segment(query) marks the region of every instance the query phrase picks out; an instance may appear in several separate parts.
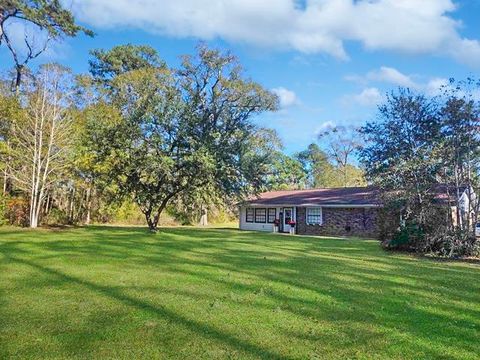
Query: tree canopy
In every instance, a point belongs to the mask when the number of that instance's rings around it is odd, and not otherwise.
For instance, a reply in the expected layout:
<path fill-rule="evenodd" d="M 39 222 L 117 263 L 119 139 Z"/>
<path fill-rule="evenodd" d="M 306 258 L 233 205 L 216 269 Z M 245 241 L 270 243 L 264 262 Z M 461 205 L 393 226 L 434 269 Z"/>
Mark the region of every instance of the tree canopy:
<path fill-rule="evenodd" d="M 161 64 L 151 64 L 146 67 L 135 67 L 136 62 L 122 65 L 127 71 L 114 75 L 109 84 L 111 91 L 111 106 L 119 112 L 119 121 L 112 124 L 106 124 L 96 150 L 102 161 L 111 164 L 111 171 L 108 175 L 124 195 L 131 194 L 144 214 L 151 230 L 156 229 L 160 215 L 170 201 L 179 196 L 198 191 L 214 191 L 225 196 L 241 196 L 261 188 L 269 154 L 262 150 L 258 129 L 250 120 L 254 114 L 277 109 L 277 98 L 258 84 L 242 76 L 241 68 L 235 57 L 201 46 L 196 56 L 185 56 L 180 69 L 170 69 Z M 104 52 L 96 52 L 102 55 L 93 61 L 97 68 L 106 68 Z M 127 47 L 122 50 L 130 53 L 131 48 Z"/>
<path fill-rule="evenodd" d="M 92 58 L 89 62 L 90 72 L 94 79 L 103 83 L 107 83 L 116 77 L 127 72 L 144 68 L 163 68 L 167 65 L 160 58 L 156 50 L 149 46 L 143 45 L 137 45 L 128 44 L 116 46 L 109 50 L 97 49 L 91 51 Z"/>
<path fill-rule="evenodd" d="M 479 203 L 473 194 L 479 190 L 480 158 L 480 139 L 478 132 L 480 113 L 480 106 L 469 86 L 473 81 L 452 83 L 443 88 L 443 94 L 433 98 L 404 89 L 389 94 L 385 103 L 379 107 L 379 120 L 368 124 L 361 129 L 367 141 L 361 152 L 361 158 L 366 170 L 367 178 L 382 190 L 386 206 L 402 216 L 404 223 L 398 235 L 393 228 L 389 240 L 393 244 L 406 246 L 417 251 L 435 251 L 447 256 L 472 254 L 475 247 L 474 225 L 477 221 Z M 455 215 L 453 220 L 448 213 L 451 205 Z M 466 193 L 467 201 L 461 196 Z"/>

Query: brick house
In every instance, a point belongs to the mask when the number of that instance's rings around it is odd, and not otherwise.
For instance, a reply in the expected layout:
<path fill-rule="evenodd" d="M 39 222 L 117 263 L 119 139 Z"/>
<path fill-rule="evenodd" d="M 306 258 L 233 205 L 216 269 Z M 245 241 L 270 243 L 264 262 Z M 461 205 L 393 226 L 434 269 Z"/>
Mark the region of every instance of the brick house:
<path fill-rule="evenodd" d="M 377 191 L 372 187 L 351 187 L 347 188 L 333 188 L 302 190 L 274 191 L 263 193 L 256 197 L 242 203 L 239 207 L 240 220 L 239 227 L 243 230 L 273 231 L 275 220 L 279 221 L 279 232 L 289 232 L 291 227 L 288 223 L 295 221 L 295 230 L 296 234 L 315 235 L 343 235 L 377 237 L 380 231 L 379 216 L 380 205 Z"/>

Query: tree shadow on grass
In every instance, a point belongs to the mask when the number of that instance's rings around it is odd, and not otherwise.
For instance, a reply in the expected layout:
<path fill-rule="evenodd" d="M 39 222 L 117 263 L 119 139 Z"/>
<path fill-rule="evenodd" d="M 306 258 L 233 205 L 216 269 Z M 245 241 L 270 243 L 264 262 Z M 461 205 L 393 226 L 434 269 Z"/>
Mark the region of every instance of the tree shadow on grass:
<path fill-rule="evenodd" d="M 201 334 L 201 336 L 209 338 L 228 345 L 242 352 L 262 358 L 280 359 L 284 357 L 269 350 L 237 338 L 230 334 L 220 331 L 213 327 L 195 320 L 189 319 L 166 308 L 159 305 L 153 305 L 139 299 L 124 294 L 118 289 L 111 287 L 99 285 L 89 281 L 70 275 L 68 275 L 57 270 L 46 267 L 31 261 L 15 257 L 7 256 L 8 260 L 32 267 L 42 272 L 53 276 L 69 283 L 80 285 L 92 291 L 99 293 L 112 299 L 116 300 L 140 310 L 148 312 L 182 326 L 197 334 Z"/>
<path fill-rule="evenodd" d="M 97 261 L 110 259 L 121 267 L 127 258 L 132 260 L 129 266 L 151 265 L 176 274 L 191 277 L 208 284 L 221 284 L 221 291 L 233 290 L 243 294 L 259 294 L 270 300 L 273 305 L 253 302 L 252 306 L 274 311 L 276 306 L 289 313 L 311 322 L 326 321 L 339 327 L 345 336 L 367 343 L 375 341 L 375 337 L 386 339 L 388 333 L 405 335 L 419 341 L 402 340 L 412 351 L 431 357 L 445 356 L 437 346 L 453 349 L 461 348 L 470 355 L 478 352 L 478 321 L 470 321 L 478 316 L 479 286 L 474 280 L 478 278 L 478 269 L 466 264 L 436 262 L 382 252 L 377 243 L 371 241 L 298 237 L 292 238 L 258 233 L 232 232 L 223 230 L 170 228 L 162 229 L 160 234 L 149 234 L 145 229 L 131 228 L 92 227 L 87 229 L 87 235 L 94 238 L 86 241 L 77 233 L 69 241 L 55 240 L 34 243 L 11 241 L 4 242 L 0 250 L 8 259 L 28 265 L 56 277 L 85 287 L 128 305 L 179 324 L 190 330 L 216 340 L 253 356 L 275 358 L 279 354 L 166 309 L 125 294 L 120 288 L 99 285 L 39 264 L 42 260 L 61 255 L 68 260 L 75 257 Z M 320 341 L 318 336 L 281 327 L 277 330 L 286 338 L 294 338 L 299 340 Z M 336 335 L 323 335 L 323 344 L 336 343 Z M 196 298 L 202 295 L 184 292 L 182 296 Z M 203 300 L 214 299 L 214 295 L 206 293 Z M 227 273 L 235 273 L 237 277 L 229 278 Z M 359 335 L 359 329 L 365 331 L 365 336 Z M 464 286 L 458 286 L 455 282 L 464 282 Z M 25 260 L 27 255 L 36 261 Z M 388 342 L 398 341 L 395 337 Z M 432 325 L 439 328 L 431 330 Z M 242 282 L 245 277 L 250 281 Z"/>

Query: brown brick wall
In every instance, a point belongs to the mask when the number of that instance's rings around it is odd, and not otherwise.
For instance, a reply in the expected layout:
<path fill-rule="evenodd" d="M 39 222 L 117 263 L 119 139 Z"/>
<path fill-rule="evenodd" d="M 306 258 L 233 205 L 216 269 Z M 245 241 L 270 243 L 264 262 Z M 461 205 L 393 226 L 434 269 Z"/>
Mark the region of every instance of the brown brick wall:
<path fill-rule="evenodd" d="M 297 233 L 308 235 L 330 235 L 353 236 L 378 237 L 379 233 L 378 218 L 378 209 L 372 208 L 322 208 L 323 221 L 323 225 L 306 225 L 306 207 L 297 207 Z"/>

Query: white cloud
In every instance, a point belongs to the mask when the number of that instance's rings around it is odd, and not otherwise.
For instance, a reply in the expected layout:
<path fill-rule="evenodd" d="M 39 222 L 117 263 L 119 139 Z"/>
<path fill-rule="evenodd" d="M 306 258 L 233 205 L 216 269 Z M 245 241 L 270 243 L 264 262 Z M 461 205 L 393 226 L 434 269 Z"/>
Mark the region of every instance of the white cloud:
<path fill-rule="evenodd" d="M 93 26 L 109 28 L 127 27 L 140 28 L 146 31 L 178 37 L 195 37 L 203 39 L 221 38 L 228 41 L 242 42 L 271 48 L 292 49 L 306 53 L 326 53 L 341 59 L 349 58 L 344 47 L 344 41 L 358 41 L 366 48 L 374 50 L 392 50 L 405 53 L 420 54 L 442 54 L 471 65 L 480 63 L 480 42 L 475 39 L 468 39 L 461 36 L 458 29 L 463 25 L 449 15 L 457 9 L 452 0 L 307 0 L 304 6 L 298 6 L 298 0 L 164 0 L 160 2 L 156 0 L 63 0 L 67 5 L 71 5 L 77 17 L 82 21 Z"/>
<path fill-rule="evenodd" d="M 276 94 L 278 96 L 280 104 L 280 108 L 284 109 L 285 108 L 300 104 L 300 101 L 297 96 L 294 92 L 283 87 L 280 87 L 272 89 L 272 92 Z"/>
<path fill-rule="evenodd" d="M 373 87 L 369 87 L 371 88 L 366 88 L 357 94 L 349 95 L 344 96 L 342 100 L 345 105 L 350 105 L 353 103 L 359 104 L 359 105 L 368 107 L 377 105 L 381 103 L 384 97 L 377 88 Z"/>
<path fill-rule="evenodd" d="M 345 80 L 357 82 L 365 87 L 372 83 L 387 83 L 402 87 L 407 87 L 414 90 L 423 92 L 430 96 L 440 95 L 442 89 L 449 86 L 449 80 L 441 77 L 436 77 L 420 81 L 417 76 L 417 81 L 414 80 L 415 76 L 413 75 L 407 75 L 394 68 L 383 66 L 376 70 L 373 70 L 362 76 L 358 75 L 350 75 L 345 77 Z"/>
<path fill-rule="evenodd" d="M 333 129 L 336 127 L 336 123 L 332 121 L 326 121 L 321 124 L 321 125 L 317 127 L 315 131 L 315 135 L 317 135 L 329 130 Z"/>
<path fill-rule="evenodd" d="M 427 95 L 432 96 L 436 96 L 441 94 L 443 88 L 449 86 L 449 80 L 445 78 L 434 78 L 430 80 L 423 87 Z"/>
<path fill-rule="evenodd" d="M 394 68 L 382 66 L 379 70 L 371 72 L 367 74 L 367 79 L 374 81 L 379 81 L 393 84 L 399 86 L 413 88 L 417 87 L 417 84 L 413 81 L 411 77 L 404 74 Z"/>
<path fill-rule="evenodd" d="M 407 75 L 392 67 L 383 66 L 378 69 L 369 72 L 363 76 L 357 75 L 351 75 L 345 76 L 345 79 L 349 81 L 353 81 L 361 84 L 365 86 L 369 83 L 374 82 L 380 82 L 392 84 L 396 86 L 407 87 L 414 89 L 418 87 L 418 84 L 414 81 L 412 76 Z"/>

